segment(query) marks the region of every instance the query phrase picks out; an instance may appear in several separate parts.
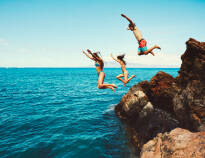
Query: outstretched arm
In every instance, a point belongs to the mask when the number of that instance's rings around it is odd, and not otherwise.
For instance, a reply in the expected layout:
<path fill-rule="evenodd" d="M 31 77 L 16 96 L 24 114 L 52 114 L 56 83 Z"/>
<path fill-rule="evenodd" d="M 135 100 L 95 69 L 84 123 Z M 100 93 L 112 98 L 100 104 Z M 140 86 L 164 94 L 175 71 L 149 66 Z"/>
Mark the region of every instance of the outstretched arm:
<path fill-rule="evenodd" d="M 93 58 L 94 61 L 96 58 L 91 51 L 92 50 L 87 49 L 87 51 Z"/>
<path fill-rule="evenodd" d="M 92 54 L 91 50 L 87 49 L 87 52 L 93 56 L 93 52 Z"/>
<path fill-rule="evenodd" d="M 130 23 L 130 24 L 134 26 L 135 25 L 132 20 L 125 15 L 123 14 L 121 14 L 121 16 L 127 19 Z"/>
<path fill-rule="evenodd" d="M 91 51 L 92 50 L 87 49 L 88 53 L 92 56 L 94 61 L 98 60 L 103 62 L 103 59 L 94 55 Z"/>
<path fill-rule="evenodd" d="M 95 59 L 84 51 L 83 52 L 86 56 L 92 60 L 93 60 Z"/>
<path fill-rule="evenodd" d="M 110 55 L 113 59 L 114 60 L 118 62 L 119 62 L 119 60 L 113 57 L 112 52 Z"/>

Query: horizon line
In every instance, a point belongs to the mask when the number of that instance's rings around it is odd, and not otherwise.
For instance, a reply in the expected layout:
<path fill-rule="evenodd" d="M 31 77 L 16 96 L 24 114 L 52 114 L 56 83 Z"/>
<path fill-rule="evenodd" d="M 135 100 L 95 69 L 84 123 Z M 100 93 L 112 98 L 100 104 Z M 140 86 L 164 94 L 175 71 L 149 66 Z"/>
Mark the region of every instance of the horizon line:
<path fill-rule="evenodd" d="M 13 66 L 9 67 L 0 67 L 1 68 L 7 69 L 16 68 L 90 68 L 95 69 L 95 67 L 14 67 L 16 66 L 12 67 Z M 181 68 L 179 67 L 126 67 L 129 68 L 154 68 L 152 69 L 157 68 Z M 121 67 L 107 67 L 103 69 L 110 68 L 120 68 L 121 70 Z"/>

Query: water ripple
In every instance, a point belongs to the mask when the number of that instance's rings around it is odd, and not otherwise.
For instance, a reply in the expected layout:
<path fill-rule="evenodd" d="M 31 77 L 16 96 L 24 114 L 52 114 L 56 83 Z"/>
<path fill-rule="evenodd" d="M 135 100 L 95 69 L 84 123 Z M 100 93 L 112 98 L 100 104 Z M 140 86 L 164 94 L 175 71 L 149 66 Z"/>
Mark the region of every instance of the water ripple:
<path fill-rule="evenodd" d="M 0 133 L 1 137 L 0 142 L 0 157 L 5 158 L 83 158 L 87 157 L 92 158 L 120 158 L 129 157 L 133 155 L 128 145 L 128 141 L 123 126 L 114 113 L 114 106 L 119 102 L 122 95 L 127 92 L 132 85 L 143 80 L 149 80 L 159 69 L 127 69 L 132 74 L 138 75 L 125 87 L 119 81 L 114 78 L 122 71 L 119 69 L 105 69 L 106 77 L 105 82 L 110 83 L 114 83 L 119 87 L 115 93 L 110 90 L 101 90 L 97 88 L 97 77 L 95 69 L 30 69 L 0 69 Z M 165 69 L 164 71 L 176 76 L 178 69 Z"/>

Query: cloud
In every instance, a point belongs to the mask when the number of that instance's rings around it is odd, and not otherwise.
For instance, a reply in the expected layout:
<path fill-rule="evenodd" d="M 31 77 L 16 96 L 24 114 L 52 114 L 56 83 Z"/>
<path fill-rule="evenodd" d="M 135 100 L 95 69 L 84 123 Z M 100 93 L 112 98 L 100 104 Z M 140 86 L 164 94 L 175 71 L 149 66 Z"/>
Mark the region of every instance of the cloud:
<path fill-rule="evenodd" d="M 138 56 L 137 54 L 135 55 L 128 53 L 130 54 L 126 54 L 125 59 L 127 63 L 127 67 L 161 67 L 165 68 L 174 67 L 180 67 L 181 63 L 181 59 L 180 54 L 168 53 L 164 53 L 158 52 L 154 54 L 156 55 L 154 56 L 150 55 L 146 55 Z M 107 56 L 103 59 L 106 61 L 108 67 L 116 67 L 116 63 L 110 58 L 112 57 Z"/>
<path fill-rule="evenodd" d="M 0 39 L 0 45 L 6 46 L 10 45 L 9 44 L 8 40 L 1 38 Z"/>
<path fill-rule="evenodd" d="M 17 51 L 20 53 L 32 53 L 32 51 L 30 49 L 26 48 L 19 48 Z"/>

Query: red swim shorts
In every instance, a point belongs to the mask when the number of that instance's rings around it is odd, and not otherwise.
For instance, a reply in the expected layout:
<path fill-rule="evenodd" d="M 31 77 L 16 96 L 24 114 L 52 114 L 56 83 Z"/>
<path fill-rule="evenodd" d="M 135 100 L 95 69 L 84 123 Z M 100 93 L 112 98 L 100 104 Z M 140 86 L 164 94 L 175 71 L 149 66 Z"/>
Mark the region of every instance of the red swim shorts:
<path fill-rule="evenodd" d="M 144 39 L 141 39 L 139 42 L 139 47 L 141 48 L 146 47 L 147 43 L 148 42 Z"/>

